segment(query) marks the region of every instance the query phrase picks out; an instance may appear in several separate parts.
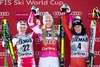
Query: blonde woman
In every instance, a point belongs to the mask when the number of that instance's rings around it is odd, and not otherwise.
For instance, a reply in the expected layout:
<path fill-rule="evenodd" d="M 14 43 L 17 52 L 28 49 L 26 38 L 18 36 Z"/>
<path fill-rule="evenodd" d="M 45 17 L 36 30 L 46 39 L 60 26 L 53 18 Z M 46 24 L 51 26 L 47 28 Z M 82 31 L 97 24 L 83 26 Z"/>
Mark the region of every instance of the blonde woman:
<path fill-rule="evenodd" d="M 41 50 L 39 63 L 39 67 L 59 67 L 58 50 L 57 52 L 58 44 L 58 38 L 57 29 L 55 27 L 53 17 L 47 12 L 44 13 L 43 18 L 43 25 L 44 26 L 40 27 L 40 21 L 38 17 L 39 15 L 39 8 L 37 8 L 33 6 L 31 10 L 32 10 L 28 19 L 28 23 L 31 29 L 37 34 L 38 34 L 39 38 L 40 38 L 41 46 Z M 34 17 L 38 18 L 36 19 L 36 23 L 33 22 Z"/>

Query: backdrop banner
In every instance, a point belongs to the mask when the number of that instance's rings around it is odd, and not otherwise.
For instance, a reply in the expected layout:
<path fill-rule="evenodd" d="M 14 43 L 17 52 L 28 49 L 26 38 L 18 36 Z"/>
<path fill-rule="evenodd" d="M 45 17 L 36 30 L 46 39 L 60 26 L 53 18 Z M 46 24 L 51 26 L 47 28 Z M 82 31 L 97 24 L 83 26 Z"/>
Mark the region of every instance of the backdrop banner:
<path fill-rule="evenodd" d="M 1 23 L 3 19 L 7 19 L 9 23 L 10 27 L 10 29 L 12 37 L 13 37 L 18 33 L 16 27 L 16 23 L 21 20 L 23 20 L 27 22 L 28 18 L 29 15 L 31 11 L 31 7 L 34 6 L 39 7 L 40 9 L 40 18 L 42 23 L 42 17 L 44 13 L 44 12 L 48 11 L 53 16 L 54 20 L 54 24 L 57 25 L 58 25 L 60 21 L 59 22 L 61 14 L 60 9 L 61 5 L 65 3 L 69 5 L 71 9 L 72 13 L 71 13 L 73 18 L 78 15 L 81 16 L 82 19 L 88 35 L 90 36 L 90 23 L 92 19 L 92 11 L 94 7 L 98 7 L 100 10 L 100 0 L 0 0 L 0 33 L 1 31 Z M 94 51 L 95 49 L 94 53 L 95 57 L 94 55 L 94 63 L 95 63 L 94 67 L 100 67 L 100 61 L 99 63 L 100 55 L 100 28 L 99 30 L 100 25 L 100 21 L 98 21 L 98 27 L 96 35 L 95 46 Z M 34 42 L 35 58 L 37 66 L 38 66 L 39 57 L 40 51 L 40 41 L 37 37 L 36 39 L 35 37 Z M 4 57 L 6 54 L 3 47 L 2 46 L 2 42 L 1 44 L 2 38 L 1 36 L 0 39 L 0 67 L 4 67 Z M 69 46 L 68 48 L 66 43 L 65 45 L 65 67 L 68 67 L 69 61 L 69 56 L 67 51 L 69 50 Z M 8 53 L 8 63 L 9 67 L 12 67 L 12 63 L 10 55 Z M 33 31 L 29 28 L 28 27 L 27 33 L 29 33 Z M 69 42 L 66 38 L 66 42 L 68 42 L 69 44 Z"/>

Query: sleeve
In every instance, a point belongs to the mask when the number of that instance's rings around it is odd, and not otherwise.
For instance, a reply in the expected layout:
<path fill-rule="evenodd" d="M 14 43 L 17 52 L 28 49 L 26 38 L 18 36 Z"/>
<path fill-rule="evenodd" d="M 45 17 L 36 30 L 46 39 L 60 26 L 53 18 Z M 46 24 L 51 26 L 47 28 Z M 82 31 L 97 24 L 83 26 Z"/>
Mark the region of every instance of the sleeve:
<path fill-rule="evenodd" d="M 16 38 L 13 38 L 12 41 L 13 47 L 14 47 L 17 41 Z M 5 45 L 8 45 L 4 42 L 6 41 L 2 41 L 2 47 L 5 47 Z"/>
<path fill-rule="evenodd" d="M 14 48 L 17 42 L 17 38 L 13 38 L 12 40 L 13 46 Z"/>
<path fill-rule="evenodd" d="M 15 37 L 12 41 L 12 44 L 14 48 L 15 46 L 16 42 L 15 44 L 16 40 Z M 4 46 L 9 44 L 6 44 L 3 40 L 2 42 L 2 47 L 6 47 Z M 7 48 L 7 53 L 10 54 L 9 48 L 8 50 Z"/>
<path fill-rule="evenodd" d="M 72 36 L 72 34 L 67 24 L 66 23 L 70 22 L 66 19 L 68 19 L 66 15 L 66 13 L 62 13 L 62 17 L 61 15 L 62 20 L 62 24 L 65 32 L 68 37 L 69 40 L 71 40 Z"/>
<path fill-rule="evenodd" d="M 2 42 L 2 47 L 4 47 L 6 43 L 3 41 Z"/>
<path fill-rule="evenodd" d="M 39 24 L 35 24 L 33 21 L 34 17 L 34 12 L 31 12 L 28 19 L 28 24 L 31 29 L 37 34 L 42 34 L 42 30 L 40 29 L 40 25 Z M 39 23 L 40 23 L 40 19 L 36 19 L 36 22 Z"/>
<path fill-rule="evenodd" d="M 72 15 L 69 14 L 68 16 L 69 22 L 68 26 L 69 26 L 70 29 L 72 29 Z"/>

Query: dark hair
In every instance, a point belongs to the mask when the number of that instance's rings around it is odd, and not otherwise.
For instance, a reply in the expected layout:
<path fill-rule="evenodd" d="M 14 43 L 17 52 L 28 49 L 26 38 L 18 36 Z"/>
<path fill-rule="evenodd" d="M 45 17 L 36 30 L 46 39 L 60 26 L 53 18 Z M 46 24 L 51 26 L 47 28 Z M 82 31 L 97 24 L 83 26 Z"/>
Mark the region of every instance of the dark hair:
<path fill-rule="evenodd" d="M 77 35 L 85 35 L 86 33 L 86 27 L 85 29 L 83 25 L 80 26 L 82 26 L 82 30 L 80 34 L 77 34 L 75 31 L 74 27 L 72 27 L 72 31 L 71 29 L 72 34 Z"/>

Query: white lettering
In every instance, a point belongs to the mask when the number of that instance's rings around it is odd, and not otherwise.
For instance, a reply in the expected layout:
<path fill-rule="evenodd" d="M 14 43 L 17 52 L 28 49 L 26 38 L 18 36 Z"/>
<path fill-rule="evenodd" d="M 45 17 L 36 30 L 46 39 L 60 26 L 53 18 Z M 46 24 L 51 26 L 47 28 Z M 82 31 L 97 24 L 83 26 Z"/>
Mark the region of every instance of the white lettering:
<path fill-rule="evenodd" d="M 100 56 L 100 51 L 94 51 L 94 55 L 99 56 Z"/>
<path fill-rule="evenodd" d="M 48 5 L 48 0 L 44 1 L 42 0 L 38 1 L 30 0 L 26 0 L 26 3 L 29 5 Z"/>
<path fill-rule="evenodd" d="M 61 12 L 60 11 L 56 12 L 57 11 L 53 12 L 53 15 L 57 15 L 60 16 L 61 14 Z"/>
<path fill-rule="evenodd" d="M 12 5 L 11 0 L 0 0 L 0 5 L 11 5 L 11 3 Z"/>
<path fill-rule="evenodd" d="M 40 51 L 36 51 L 35 54 L 36 58 L 39 58 L 40 56 Z"/>
<path fill-rule="evenodd" d="M 100 38 L 95 38 L 95 42 L 100 42 Z"/>
<path fill-rule="evenodd" d="M 93 67 L 100 67 L 100 65 L 93 65 Z"/>
<path fill-rule="evenodd" d="M 0 56 L 4 56 L 7 55 L 5 52 L 0 52 Z"/>
<path fill-rule="evenodd" d="M 21 0 L 14 0 L 14 5 L 24 5 L 24 0 L 20 1 Z"/>
<path fill-rule="evenodd" d="M 0 17 L 9 16 L 11 14 L 8 12 L 0 12 Z"/>
<path fill-rule="evenodd" d="M 77 16 L 77 15 L 80 16 L 82 15 L 82 12 L 80 11 L 72 11 L 72 13 L 70 14 Z"/>
<path fill-rule="evenodd" d="M 57 17 L 61 16 L 61 12 L 59 11 L 55 11 L 53 12 L 54 18 L 59 18 Z"/>
<path fill-rule="evenodd" d="M 61 6 L 63 3 L 63 1 L 59 1 L 51 0 L 50 3 L 52 5 L 57 5 Z"/>
<path fill-rule="evenodd" d="M 42 50 L 58 50 L 56 48 L 52 47 L 42 47 Z"/>

